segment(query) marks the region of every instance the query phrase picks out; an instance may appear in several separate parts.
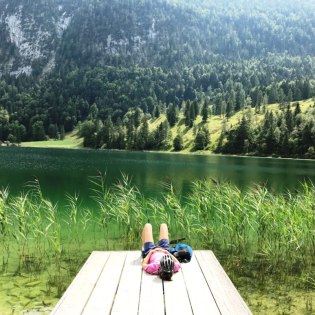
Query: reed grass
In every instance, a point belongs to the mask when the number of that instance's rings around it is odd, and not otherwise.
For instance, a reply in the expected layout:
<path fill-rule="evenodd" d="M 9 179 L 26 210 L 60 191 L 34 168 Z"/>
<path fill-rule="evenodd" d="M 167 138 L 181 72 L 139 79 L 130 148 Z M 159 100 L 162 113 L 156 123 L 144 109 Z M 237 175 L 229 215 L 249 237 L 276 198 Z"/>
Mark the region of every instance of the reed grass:
<path fill-rule="evenodd" d="M 8 189 L 0 190 L 0 227 L 2 262 L 2 273 L 12 269 L 15 274 L 25 273 L 33 276 L 40 272 L 47 271 L 49 275 L 47 284 L 48 290 L 60 296 L 71 279 L 90 251 L 97 249 L 131 249 L 140 248 L 140 236 L 143 225 L 147 222 L 153 223 L 156 231 L 162 221 L 168 224 L 172 238 L 186 237 L 186 242 L 199 249 L 211 249 L 224 260 L 226 268 L 237 276 L 246 275 L 263 284 L 269 276 L 283 282 L 292 279 L 291 285 L 311 290 L 315 288 L 315 282 L 313 273 L 315 246 L 315 186 L 309 182 L 301 183 L 301 189 L 295 193 L 289 192 L 273 195 L 265 186 L 254 186 L 242 191 L 232 184 L 205 180 L 192 182 L 190 193 L 183 198 L 176 193 L 172 185 L 168 184 L 161 198 L 147 198 L 133 185 L 128 177 L 123 175 L 116 185 L 110 187 L 106 186 L 106 175 L 101 174 L 90 179 L 92 183 L 91 198 L 95 204 L 93 209 L 82 208 L 79 195 L 67 195 L 67 206 L 63 208 L 51 203 L 42 193 L 39 183 L 36 179 L 29 187 L 28 192 L 19 196 L 10 196 Z"/>
<path fill-rule="evenodd" d="M 9 243 L 10 238 L 12 223 L 10 219 L 11 219 L 9 214 L 8 199 L 9 193 L 8 188 L 6 188 L 1 191 L 0 192 L 0 231 L 1 241 L 0 245 L 2 256 L 2 272 L 5 272 L 8 264 L 10 253 L 10 241 Z"/>

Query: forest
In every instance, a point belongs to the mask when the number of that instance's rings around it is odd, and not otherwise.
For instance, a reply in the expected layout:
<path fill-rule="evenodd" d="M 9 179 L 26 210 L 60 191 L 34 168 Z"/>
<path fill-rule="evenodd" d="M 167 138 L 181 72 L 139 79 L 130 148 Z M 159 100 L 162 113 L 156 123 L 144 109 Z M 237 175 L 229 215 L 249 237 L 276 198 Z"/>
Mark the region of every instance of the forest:
<path fill-rule="evenodd" d="M 183 149 L 182 134 L 170 136 L 169 129 L 180 121 L 183 116 L 186 128 L 193 128 L 196 117 L 201 114 L 203 123 L 213 114 L 228 119 L 238 112 L 251 108 L 256 112 L 265 111 L 265 118 L 254 131 L 250 119 L 245 114 L 238 127 L 228 130 L 224 126 L 218 143 L 210 145 L 212 150 L 223 153 L 313 157 L 315 133 L 313 108 L 301 114 L 296 102 L 314 97 L 315 91 L 315 59 L 312 55 L 315 48 L 315 13 L 313 1 L 299 3 L 278 1 L 254 1 L 245 6 L 241 0 L 218 3 L 211 1 L 197 1 L 193 6 L 184 1 L 79 1 L 76 9 L 69 1 L 53 0 L 50 9 L 62 4 L 72 10 L 72 19 L 61 38 L 55 40 L 47 50 L 51 49 L 55 55 L 55 68 L 49 72 L 43 71 L 50 54 L 32 62 L 32 75 L 3 73 L 0 78 L 0 141 L 14 143 L 51 139 L 62 139 L 66 133 L 77 128 L 87 147 L 138 150 L 163 150 L 172 148 L 177 151 Z M 201 124 L 196 132 L 196 144 L 194 150 L 208 150 L 211 136 L 206 128 Z M 9 53 L 18 55 L 18 50 L 9 43 L 1 44 L 0 55 L 5 62 Z M 149 121 L 163 115 L 168 118 L 154 130 L 149 130 Z M 279 102 L 280 109 L 278 113 L 269 113 L 265 105 Z M 24 14 L 33 14 L 34 18 L 38 15 L 31 3 L 22 8 Z M 12 11 L 19 1 L 12 1 L 6 9 Z M 47 6 L 47 1 L 41 1 L 39 6 Z M 0 36 L 5 37 L 6 33 L 1 31 Z"/>

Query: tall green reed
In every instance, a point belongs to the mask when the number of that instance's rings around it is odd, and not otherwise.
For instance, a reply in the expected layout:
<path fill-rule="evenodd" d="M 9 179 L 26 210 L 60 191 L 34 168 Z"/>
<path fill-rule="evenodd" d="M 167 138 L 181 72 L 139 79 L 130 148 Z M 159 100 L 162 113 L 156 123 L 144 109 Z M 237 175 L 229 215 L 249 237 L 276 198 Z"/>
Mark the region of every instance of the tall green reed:
<path fill-rule="evenodd" d="M 189 219 L 190 216 L 183 205 L 182 205 L 178 195 L 177 195 L 173 186 L 171 182 L 170 184 L 165 184 L 166 189 L 167 189 L 163 196 L 163 205 L 161 208 L 165 213 L 169 215 L 167 223 L 169 224 L 172 229 L 178 233 L 185 233 L 188 238 L 189 238 L 192 229 L 192 225 Z"/>
<path fill-rule="evenodd" d="M 197 223 L 191 216 L 191 223 L 196 225 L 195 235 L 200 241 L 199 245 L 213 249 L 218 253 L 228 253 L 231 266 L 248 262 L 258 273 L 260 280 L 264 281 L 267 274 L 274 273 L 283 274 L 301 273 L 301 270 L 311 270 L 311 259 L 314 255 L 314 186 L 307 184 L 299 193 L 293 194 L 289 192 L 283 194 L 273 195 L 264 186 L 255 186 L 250 189 L 241 191 L 236 187 L 228 183 L 219 184 L 214 181 L 197 181 L 193 184 L 191 193 L 186 200 L 186 205 L 192 213 L 197 214 Z"/>
<path fill-rule="evenodd" d="M 62 208 L 45 198 L 38 181 L 34 182 L 26 193 L 9 198 L 8 190 L 3 190 L 0 194 L 0 225 L 1 245 L 4 250 L 2 268 L 10 263 L 11 254 L 14 250 L 19 258 L 17 274 L 23 269 L 27 272 L 38 272 L 48 269 L 50 274 L 50 285 L 56 288 L 59 295 L 64 289 L 66 281 L 70 277 L 69 270 L 74 273 L 87 253 L 94 249 L 110 249 L 113 243 L 114 248 L 131 249 L 140 247 L 142 226 L 147 222 L 152 223 L 156 231 L 160 223 L 168 223 L 171 237 L 183 237 L 196 248 L 205 248 L 214 250 L 216 254 L 228 257 L 228 268 L 233 269 L 237 272 L 244 272 L 245 267 L 247 273 L 263 282 L 268 274 L 292 274 L 302 279 L 302 285 L 314 288 L 314 278 L 311 272 L 314 263 L 315 237 L 315 225 L 314 216 L 315 202 L 313 197 L 315 192 L 314 185 L 304 182 L 299 193 L 287 193 L 272 195 L 265 186 L 256 186 L 242 191 L 230 184 L 204 180 L 193 182 L 190 193 L 184 198 L 179 195 L 171 184 L 166 185 L 161 198 L 147 198 L 133 185 L 128 177 L 123 175 L 115 186 L 106 186 L 106 175 L 99 175 L 91 180 L 93 186 L 91 196 L 93 208 L 82 207 L 79 195 L 67 195 L 67 205 Z M 90 230 L 94 231 L 94 239 L 91 238 Z"/>
<path fill-rule="evenodd" d="M 106 182 L 106 173 L 104 174 L 99 173 L 96 177 L 91 177 L 90 181 L 93 185 L 92 192 L 92 199 L 95 201 L 98 211 L 96 222 L 101 228 L 103 232 L 103 236 L 105 243 L 105 245 L 108 249 L 109 245 L 109 228 L 110 224 L 114 221 L 116 217 L 115 210 L 113 206 L 114 198 L 113 200 L 113 195 L 111 191 L 107 186 L 105 180 Z"/>
<path fill-rule="evenodd" d="M 37 221 L 35 212 L 37 212 L 35 204 L 30 201 L 30 197 L 28 193 L 23 193 L 17 197 L 11 202 L 10 207 L 12 212 L 14 225 L 15 227 L 12 234 L 13 238 L 16 240 L 16 244 L 18 249 L 18 259 L 19 263 L 16 271 L 16 275 L 20 273 L 22 268 L 25 267 L 29 272 L 34 266 L 38 267 L 39 265 L 37 260 L 41 258 L 38 241 L 39 241 L 38 235 L 40 231 L 38 230 L 36 225 Z M 37 256 L 35 253 L 36 249 L 38 251 Z M 33 236 L 35 236 L 35 241 L 33 237 Z"/>
<path fill-rule="evenodd" d="M 132 248 L 138 241 L 141 234 L 141 229 L 145 221 L 145 209 L 142 209 L 141 204 L 142 198 L 138 188 L 132 185 L 130 180 L 127 176 L 123 174 L 121 180 L 114 186 L 112 191 L 115 198 L 113 203 L 115 219 L 119 227 L 122 229 L 123 233 L 124 242 L 127 248 Z"/>
<path fill-rule="evenodd" d="M 10 253 L 9 239 L 12 232 L 12 222 L 10 216 L 10 212 L 8 202 L 9 192 L 8 188 L 4 188 L 6 189 L 0 190 L 0 235 L 1 239 L 0 248 L 2 248 L 1 252 L 3 253 L 2 256 L 2 271 L 4 272 L 6 269 L 8 265 Z"/>

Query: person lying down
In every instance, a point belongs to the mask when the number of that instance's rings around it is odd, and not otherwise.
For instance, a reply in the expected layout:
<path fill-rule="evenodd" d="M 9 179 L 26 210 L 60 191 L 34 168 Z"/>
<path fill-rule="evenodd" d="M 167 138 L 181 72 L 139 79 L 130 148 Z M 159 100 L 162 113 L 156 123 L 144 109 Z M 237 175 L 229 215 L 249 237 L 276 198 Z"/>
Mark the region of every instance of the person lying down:
<path fill-rule="evenodd" d="M 174 273 L 178 272 L 181 266 L 178 260 L 172 255 L 169 252 L 170 245 L 168 233 L 168 228 L 166 224 L 161 224 L 160 228 L 158 245 L 155 247 L 152 228 L 152 224 L 146 223 L 143 229 L 142 236 L 142 256 L 143 258 L 142 267 L 147 273 L 152 274 L 158 275 L 162 280 L 171 281 L 172 277 Z"/>

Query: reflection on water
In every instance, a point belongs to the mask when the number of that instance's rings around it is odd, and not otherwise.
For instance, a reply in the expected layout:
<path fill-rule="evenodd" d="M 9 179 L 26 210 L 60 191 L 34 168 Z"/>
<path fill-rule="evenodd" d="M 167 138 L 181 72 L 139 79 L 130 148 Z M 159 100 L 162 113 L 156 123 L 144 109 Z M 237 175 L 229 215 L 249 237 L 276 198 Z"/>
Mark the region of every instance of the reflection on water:
<path fill-rule="evenodd" d="M 162 183 L 172 183 L 177 191 L 185 194 L 189 189 L 192 180 L 210 178 L 229 181 L 241 188 L 247 187 L 253 183 L 266 184 L 272 191 L 282 191 L 286 189 L 294 190 L 299 187 L 299 182 L 309 179 L 315 182 L 315 161 L 261 158 L 249 158 L 229 156 L 211 156 L 171 154 L 144 152 L 101 151 L 89 150 L 44 149 L 32 148 L 0 148 L 0 187 L 9 186 L 12 194 L 16 194 L 25 188 L 25 184 L 35 176 L 39 179 L 45 194 L 55 201 L 63 199 L 65 191 L 72 194 L 78 192 L 84 200 L 90 193 L 91 184 L 89 180 L 91 176 L 97 175 L 99 171 L 106 174 L 108 185 L 116 183 L 118 178 L 121 178 L 121 173 L 127 174 L 132 181 L 145 195 L 156 196 L 163 190 Z"/>

